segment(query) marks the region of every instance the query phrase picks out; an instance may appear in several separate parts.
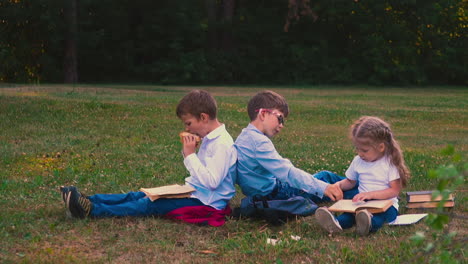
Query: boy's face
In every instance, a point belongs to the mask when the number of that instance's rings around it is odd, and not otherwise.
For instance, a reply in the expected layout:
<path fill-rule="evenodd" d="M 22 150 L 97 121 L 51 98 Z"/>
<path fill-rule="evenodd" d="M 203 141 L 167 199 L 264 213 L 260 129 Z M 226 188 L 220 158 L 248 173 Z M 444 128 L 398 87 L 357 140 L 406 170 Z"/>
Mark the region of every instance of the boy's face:
<path fill-rule="evenodd" d="M 202 114 L 200 118 L 201 119 L 199 119 L 194 116 L 190 114 L 183 114 L 185 115 L 181 115 L 181 119 L 184 125 L 185 129 L 185 131 L 193 134 L 197 135 L 202 138 L 207 135 L 205 121 L 206 117 L 204 116 L 207 114 Z"/>
<path fill-rule="evenodd" d="M 277 134 L 280 133 L 281 130 L 284 126 L 284 115 L 280 110 L 276 109 L 261 109 L 262 114 L 261 112 L 260 114 L 265 115 L 264 120 L 263 127 L 264 129 L 263 133 L 269 137 L 273 137 Z"/>

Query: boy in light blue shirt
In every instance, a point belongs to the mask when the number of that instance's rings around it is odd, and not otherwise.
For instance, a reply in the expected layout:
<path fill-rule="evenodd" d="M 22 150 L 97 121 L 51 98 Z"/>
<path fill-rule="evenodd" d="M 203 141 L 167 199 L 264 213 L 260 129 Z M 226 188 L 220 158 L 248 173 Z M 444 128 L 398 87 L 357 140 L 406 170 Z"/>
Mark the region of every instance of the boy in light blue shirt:
<path fill-rule="evenodd" d="M 222 219 L 214 219 L 217 225 L 224 223 L 223 216 L 231 211 L 228 206 L 229 201 L 235 194 L 235 174 L 236 152 L 233 146 L 233 139 L 225 129 L 225 125 L 219 122 L 217 118 L 217 105 L 215 100 L 208 92 L 201 90 L 193 90 L 181 99 L 177 107 L 176 113 L 183 123 L 186 131 L 190 133 L 182 138 L 183 144 L 182 153 L 184 157 L 183 163 L 191 175 L 185 179 L 186 184 L 192 186 L 196 191 L 188 198 L 163 198 L 152 201 L 142 192 L 131 192 L 124 194 L 97 194 L 90 196 L 86 196 L 78 192 L 75 186 L 61 188 L 62 196 L 67 208 L 73 217 L 79 218 L 92 217 L 135 216 L 168 216 L 171 212 L 178 211 L 174 218 L 185 220 L 191 217 L 211 219 L 211 216 L 219 215 Z M 197 136 L 203 139 L 197 154 Z M 180 215 L 180 208 L 194 207 L 194 210 L 182 210 L 185 215 Z M 206 212 L 206 217 L 199 212 Z M 191 222 L 198 222 L 194 218 Z"/>
<path fill-rule="evenodd" d="M 330 199 L 334 201 L 343 199 L 343 193 L 339 186 L 331 183 L 337 182 L 345 178 L 326 171 L 312 175 L 296 167 L 287 159 L 280 156 L 270 139 L 280 132 L 284 125 L 284 119 L 289 115 L 289 109 L 285 99 L 280 95 L 271 91 L 262 91 L 255 95 L 248 103 L 248 112 L 251 122 L 240 134 L 235 142 L 238 157 L 237 170 L 237 181 L 246 197 L 240 207 L 247 206 L 244 201 L 254 202 L 261 201 L 278 200 L 286 200 L 299 196 L 303 197 L 313 205 L 312 207 L 302 210 L 302 215 L 308 215 L 314 212 L 317 207 L 314 203 Z"/>

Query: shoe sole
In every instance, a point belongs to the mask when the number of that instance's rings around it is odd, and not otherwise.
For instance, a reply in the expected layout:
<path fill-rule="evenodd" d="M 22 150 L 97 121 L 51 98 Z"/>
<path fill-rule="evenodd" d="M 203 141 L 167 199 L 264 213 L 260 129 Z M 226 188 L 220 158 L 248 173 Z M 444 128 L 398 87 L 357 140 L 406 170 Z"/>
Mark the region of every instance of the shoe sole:
<path fill-rule="evenodd" d="M 319 208 L 315 213 L 316 219 L 320 226 L 326 230 L 330 233 L 337 233 L 342 232 L 342 228 L 334 221 L 336 221 L 334 217 L 328 210 Z"/>
<path fill-rule="evenodd" d="M 70 195 L 71 197 L 70 187 L 62 186 L 61 185 L 60 189 L 62 197 L 63 200 L 66 208 L 66 216 L 67 218 L 71 218 L 72 216 L 69 206 L 70 202 Z"/>
<path fill-rule="evenodd" d="M 356 215 L 355 220 L 356 218 L 356 233 L 361 236 L 365 236 L 369 234 L 371 225 L 371 217 L 369 213 L 363 211 L 359 211 Z"/>

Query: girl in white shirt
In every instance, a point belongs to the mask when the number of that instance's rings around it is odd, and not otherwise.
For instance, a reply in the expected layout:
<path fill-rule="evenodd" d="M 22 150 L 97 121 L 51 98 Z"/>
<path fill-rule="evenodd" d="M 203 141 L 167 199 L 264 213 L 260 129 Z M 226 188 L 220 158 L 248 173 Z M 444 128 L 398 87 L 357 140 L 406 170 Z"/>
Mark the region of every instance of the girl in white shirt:
<path fill-rule="evenodd" d="M 351 126 L 351 138 L 358 154 L 353 160 L 350 166 L 346 172 L 346 179 L 336 183 L 344 191 L 351 189 L 358 183 L 359 193 L 352 198 L 353 202 L 359 202 L 367 200 L 381 199 L 391 199 L 394 201 L 393 206 L 383 213 L 372 214 L 365 210 L 360 210 L 356 214 L 348 213 L 344 213 L 335 218 L 325 206 L 316 210 L 316 218 L 319 224 L 330 233 L 340 232 L 344 229 L 349 228 L 356 224 L 356 233 L 363 236 L 376 231 L 386 222 L 390 222 L 394 220 L 398 213 L 398 202 L 397 197 L 402 189 L 406 184 L 410 176 L 409 171 L 404 161 L 402 152 L 398 142 L 396 141 L 388 123 L 379 118 L 370 116 L 363 116 Z"/>

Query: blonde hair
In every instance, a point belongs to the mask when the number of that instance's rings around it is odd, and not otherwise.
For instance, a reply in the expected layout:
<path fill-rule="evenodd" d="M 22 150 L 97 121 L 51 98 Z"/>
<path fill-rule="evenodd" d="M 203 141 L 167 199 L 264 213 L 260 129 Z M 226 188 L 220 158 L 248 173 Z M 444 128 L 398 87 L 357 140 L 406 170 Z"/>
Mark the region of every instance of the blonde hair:
<path fill-rule="evenodd" d="M 351 136 L 353 140 L 360 139 L 370 140 L 372 143 L 376 144 L 385 143 L 385 155 L 389 157 L 391 162 L 397 169 L 399 173 L 402 186 L 405 187 L 410 177 L 410 172 L 406 165 L 403 157 L 403 153 L 398 142 L 395 139 L 388 123 L 377 117 L 369 116 L 364 116 L 355 121 L 351 128 Z"/>

